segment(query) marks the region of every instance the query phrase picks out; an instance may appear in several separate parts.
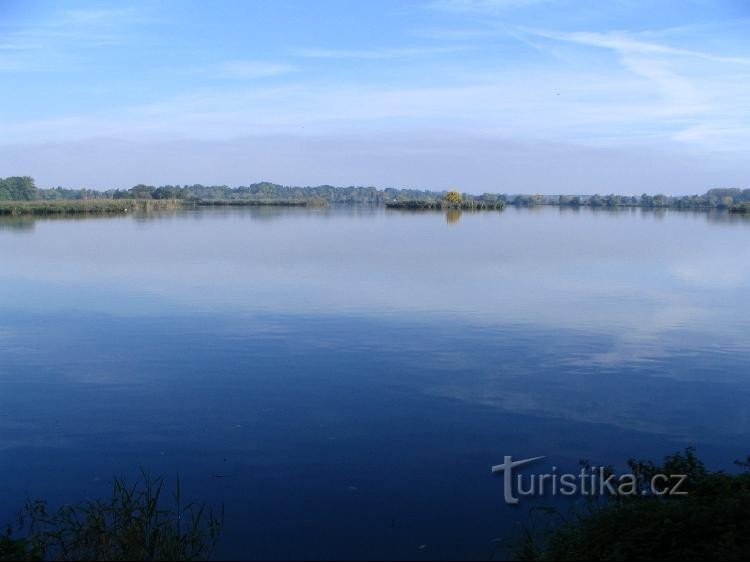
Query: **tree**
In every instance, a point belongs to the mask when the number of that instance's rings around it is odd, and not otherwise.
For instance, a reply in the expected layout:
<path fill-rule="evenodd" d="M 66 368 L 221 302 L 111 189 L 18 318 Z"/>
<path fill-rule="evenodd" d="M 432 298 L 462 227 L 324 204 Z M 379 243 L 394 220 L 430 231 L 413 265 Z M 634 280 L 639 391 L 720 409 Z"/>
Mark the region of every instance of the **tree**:
<path fill-rule="evenodd" d="M 0 179 L 0 200 L 27 201 L 36 199 L 38 191 L 31 177 L 26 176 L 24 177 L 9 177 L 4 179 Z"/>
<path fill-rule="evenodd" d="M 462 198 L 461 194 L 457 191 L 449 191 L 446 195 L 445 199 L 447 203 L 454 204 L 459 204 L 462 202 Z"/>
<path fill-rule="evenodd" d="M 137 199 L 153 199 L 153 194 L 156 188 L 155 187 L 141 184 L 135 186 L 130 189 L 130 197 Z"/>
<path fill-rule="evenodd" d="M 608 196 L 605 199 L 605 205 L 610 208 L 617 207 L 621 205 L 621 197 L 618 195 L 613 194 Z"/>

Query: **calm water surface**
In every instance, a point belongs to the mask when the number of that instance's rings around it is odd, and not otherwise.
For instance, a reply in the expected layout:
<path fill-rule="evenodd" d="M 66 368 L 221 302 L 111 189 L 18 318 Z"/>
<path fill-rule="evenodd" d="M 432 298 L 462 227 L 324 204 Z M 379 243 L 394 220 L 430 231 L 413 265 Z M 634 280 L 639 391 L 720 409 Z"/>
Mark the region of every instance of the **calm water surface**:
<path fill-rule="evenodd" d="M 154 473 L 180 474 L 187 495 L 225 506 L 227 524 L 218 556 L 254 558 L 439 558 L 488 557 L 493 539 L 514 536 L 533 502 L 512 509 L 503 505 L 501 484 L 489 471 L 505 454 L 520 458 L 545 455 L 548 465 L 574 468 L 580 458 L 617 465 L 634 456 L 654 459 L 693 444 L 713 468 L 731 468 L 733 460 L 750 454 L 750 222 L 718 214 L 566 211 L 550 208 L 446 216 L 436 212 L 415 214 L 369 209 L 262 209 L 205 210 L 158 216 L 75 220 L 0 220 L 0 522 L 9 520 L 28 495 L 58 503 L 105 495 L 112 475 L 135 476 L 142 466 Z"/>

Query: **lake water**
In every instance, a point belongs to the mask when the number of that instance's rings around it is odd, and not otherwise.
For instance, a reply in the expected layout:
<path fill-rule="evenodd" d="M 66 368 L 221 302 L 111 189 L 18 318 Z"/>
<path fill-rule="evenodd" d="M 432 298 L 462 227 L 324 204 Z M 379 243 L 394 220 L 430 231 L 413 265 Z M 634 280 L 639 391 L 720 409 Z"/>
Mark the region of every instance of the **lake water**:
<path fill-rule="evenodd" d="M 632 456 L 655 459 L 693 444 L 712 468 L 731 469 L 733 460 L 750 454 L 750 221 L 721 214 L 581 211 L 541 208 L 452 215 L 365 209 L 258 209 L 209 209 L 156 216 L 69 220 L 0 219 L 0 522 L 9 521 L 28 495 L 59 503 L 106 495 L 112 475 L 181 474 L 184 495 L 225 507 L 226 527 L 216 556 L 254 558 L 453 558 L 490 556 L 492 539 L 514 537 L 534 502 L 511 508 L 503 503 L 502 484 L 489 470 L 507 455 L 519 458 L 546 456 L 543 466 L 575 467 L 580 459 L 619 465 Z"/>

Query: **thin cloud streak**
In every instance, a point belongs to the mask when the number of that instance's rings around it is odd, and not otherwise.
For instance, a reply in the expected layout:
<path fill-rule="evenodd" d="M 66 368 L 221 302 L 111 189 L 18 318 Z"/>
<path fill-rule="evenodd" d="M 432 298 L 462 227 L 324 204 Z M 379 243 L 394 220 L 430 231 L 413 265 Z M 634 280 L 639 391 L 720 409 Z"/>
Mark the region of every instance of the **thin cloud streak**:
<path fill-rule="evenodd" d="M 714 62 L 744 65 L 750 65 L 750 58 L 718 55 L 693 50 L 677 48 L 655 43 L 638 40 L 625 33 L 619 32 L 600 33 L 592 32 L 556 32 L 531 28 L 520 28 L 520 30 L 536 36 L 588 46 L 614 50 L 621 53 L 670 55 L 684 57 L 692 57 Z"/>
<path fill-rule="evenodd" d="M 222 62 L 216 69 L 216 75 L 222 78 L 247 79 L 254 79 L 272 77 L 285 75 L 295 71 L 296 67 L 289 64 L 263 61 L 241 60 Z"/>
<path fill-rule="evenodd" d="M 453 53 L 468 50 L 472 48 L 468 46 L 452 46 L 450 47 L 422 47 L 388 48 L 365 50 L 331 49 L 317 48 L 303 48 L 294 50 L 293 54 L 306 58 L 329 59 L 368 59 L 373 60 L 407 58 L 412 57 L 419 57 L 431 55 Z"/>
<path fill-rule="evenodd" d="M 89 49 L 93 50 L 125 44 L 127 40 L 127 34 L 123 29 L 128 25 L 145 23 L 149 21 L 141 14 L 130 8 L 116 8 L 118 9 L 69 10 L 61 12 L 45 20 L 1 25 L 0 28 L 5 32 L 0 47 L 0 71 L 32 73 L 58 72 L 76 67 L 80 61 L 80 57 L 71 54 Z"/>
<path fill-rule="evenodd" d="M 427 4 L 428 8 L 450 12 L 489 13 L 526 7 L 544 3 L 552 0 L 434 0 Z"/>

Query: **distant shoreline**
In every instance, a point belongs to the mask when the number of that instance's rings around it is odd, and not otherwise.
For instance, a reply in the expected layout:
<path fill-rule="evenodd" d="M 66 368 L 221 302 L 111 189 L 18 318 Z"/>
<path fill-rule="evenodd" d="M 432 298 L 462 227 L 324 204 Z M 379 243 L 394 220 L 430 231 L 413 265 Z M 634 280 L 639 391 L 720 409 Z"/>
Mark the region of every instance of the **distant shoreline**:
<path fill-rule="evenodd" d="M 662 194 L 622 195 L 613 194 L 607 195 L 512 195 L 497 193 L 474 194 L 442 191 L 364 187 L 338 187 L 327 185 L 308 187 L 285 186 L 264 182 L 239 187 L 192 185 L 167 185 L 158 187 L 140 184 L 126 190 L 119 189 L 103 191 L 87 189 L 39 189 L 32 177 L 17 177 L 0 178 L 0 215 L 107 214 L 120 214 L 136 211 L 164 210 L 203 207 L 235 206 L 322 207 L 330 205 L 367 205 L 406 210 L 500 210 L 509 206 L 522 207 L 555 206 L 573 208 L 585 207 L 610 209 L 639 207 L 649 209 L 706 210 L 715 209 L 744 214 L 750 213 L 750 189 L 728 188 L 711 189 L 702 195 L 670 196 Z"/>
<path fill-rule="evenodd" d="M 119 199 L 115 200 L 101 199 L 86 199 L 84 200 L 70 200 L 48 201 L 41 200 L 25 201 L 0 201 L 0 216 L 21 216 L 84 215 L 121 215 L 137 212 L 165 211 L 203 207 L 260 207 L 264 206 L 285 207 L 297 207 L 320 206 L 318 202 L 304 201 L 268 201 L 256 200 L 200 201 L 169 199 L 156 200 L 138 199 Z"/>
<path fill-rule="evenodd" d="M 70 201 L 0 201 L 0 218 L 30 216 L 42 217 L 106 216 L 121 216 L 136 213 L 160 212 L 204 208 L 251 208 L 270 207 L 293 208 L 317 208 L 330 207 L 326 201 L 249 200 L 213 200 L 209 201 L 128 199 L 106 200 L 89 199 Z M 489 204 L 466 201 L 459 203 L 450 203 L 443 201 L 400 201 L 386 203 L 382 205 L 364 204 L 339 204 L 335 206 L 365 206 L 385 208 L 387 210 L 417 212 L 444 211 L 448 212 L 469 211 L 502 211 L 509 207 L 529 209 L 547 207 L 576 210 L 585 208 L 593 210 L 614 211 L 638 208 L 649 211 L 662 211 L 666 210 L 702 212 L 720 211 L 733 214 L 750 216 L 750 205 L 742 204 L 729 207 L 679 207 L 675 206 L 649 207 L 641 205 L 595 206 L 582 204 L 574 206 L 551 203 L 542 203 L 531 205 L 504 204 L 500 202 Z"/>

